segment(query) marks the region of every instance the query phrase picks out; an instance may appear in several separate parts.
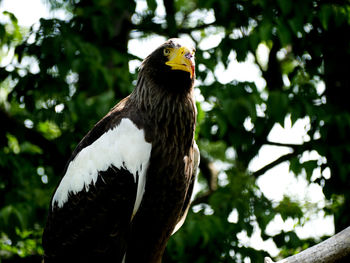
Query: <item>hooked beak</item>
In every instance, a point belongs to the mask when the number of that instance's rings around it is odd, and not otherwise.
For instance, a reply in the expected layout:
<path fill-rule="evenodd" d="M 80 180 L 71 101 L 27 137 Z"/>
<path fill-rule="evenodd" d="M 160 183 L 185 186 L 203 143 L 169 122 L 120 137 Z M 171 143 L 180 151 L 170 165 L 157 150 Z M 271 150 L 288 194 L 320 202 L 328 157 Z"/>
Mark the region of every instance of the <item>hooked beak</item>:
<path fill-rule="evenodd" d="M 171 67 L 172 70 L 180 70 L 185 71 L 190 73 L 191 80 L 193 78 L 195 69 L 194 56 L 194 52 L 191 51 L 185 47 L 181 47 L 179 48 L 173 48 L 170 53 L 169 55 L 169 59 L 165 64 Z"/>

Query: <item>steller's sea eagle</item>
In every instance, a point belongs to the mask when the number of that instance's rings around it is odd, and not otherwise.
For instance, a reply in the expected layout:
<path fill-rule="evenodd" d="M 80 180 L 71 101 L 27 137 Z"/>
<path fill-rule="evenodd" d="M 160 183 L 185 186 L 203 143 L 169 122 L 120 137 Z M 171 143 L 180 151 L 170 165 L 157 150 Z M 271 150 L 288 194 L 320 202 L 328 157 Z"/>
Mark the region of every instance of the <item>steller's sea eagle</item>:
<path fill-rule="evenodd" d="M 44 263 L 91 262 L 156 263 L 161 261 L 168 239 L 183 223 L 188 210 L 199 160 L 199 151 L 194 139 L 196 116 L 196 108 L 193 95 L 193 86 L 195 77 L 194 62 L 194 48 L 185 44 L 179 39 L 169 39 L 146 58 L 141 64 L 136 87 L 130 95 L 121 101 L 101 120 L 88 133 L 77 146 L 68 162 L 61 180 L 51 200 L 47 222 L 43 235 Z"/>

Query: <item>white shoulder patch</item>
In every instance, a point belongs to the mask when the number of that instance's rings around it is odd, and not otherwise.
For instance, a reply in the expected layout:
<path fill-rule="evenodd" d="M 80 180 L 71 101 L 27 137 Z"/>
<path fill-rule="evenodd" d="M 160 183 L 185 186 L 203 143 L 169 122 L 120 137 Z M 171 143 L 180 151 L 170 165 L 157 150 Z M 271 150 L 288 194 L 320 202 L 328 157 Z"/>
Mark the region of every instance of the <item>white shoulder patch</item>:
<path fill-rule="evenodd" d="M 152 145 L 145 141 L 144 131 L 138 128 L 130 119 L 124 118 L 119 125 L 108 131 L 90 145 L 80 151 L 69 164 L 65 175 L 55 193 L 52 202 L 52 208 L 56 202 L 58 207 L 62 207 L 68 199 L 68 192 L 75 194 L 80 192 L 84 187 L 87 191 L 91 182 L 96 183 L 98 176 L 98 172 L 105 171 L 112 165 L 119 169 L 124 168 L 134 175 L 135 183 L 138 175 L 137 193 L 134 207 L 133 216 L 140 206 L 145 189 L 146 174 L 150 157 Z"/>

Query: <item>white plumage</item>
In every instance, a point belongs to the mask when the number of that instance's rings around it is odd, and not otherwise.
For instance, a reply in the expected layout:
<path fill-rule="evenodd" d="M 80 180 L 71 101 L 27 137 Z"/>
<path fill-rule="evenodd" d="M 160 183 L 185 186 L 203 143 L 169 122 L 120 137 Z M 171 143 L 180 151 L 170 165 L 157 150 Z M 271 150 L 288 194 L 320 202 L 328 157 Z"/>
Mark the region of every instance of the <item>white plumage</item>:
<path fill-rule="evenodd" d="M 123 118 L 119 125 L 108 131 L 90 145 L 81 150 L 69 164 L 66 172 L 61 182 L 54 195 L 52 202 L 52 208 L 56 202 L 58 207 L 62 207 L 68 199 L 68 193 L 71 192 L 75 194 L 83 190 L 83 186 L 88 192 L 90 183 L 96 184 L 99 172 L 105 171 L 112 165 L 119 169 L 122 168 L 127 169 L 134 177 L 135 183 L 138 179 L 136 198 L 133 211 L 134 216 L 141 203 L 143 195 L 145 190 L 146 174 L 149 162 L 152 147 L 151 143 L 145 141 L 144 131 L 140 129 L 128 118 Z"/>

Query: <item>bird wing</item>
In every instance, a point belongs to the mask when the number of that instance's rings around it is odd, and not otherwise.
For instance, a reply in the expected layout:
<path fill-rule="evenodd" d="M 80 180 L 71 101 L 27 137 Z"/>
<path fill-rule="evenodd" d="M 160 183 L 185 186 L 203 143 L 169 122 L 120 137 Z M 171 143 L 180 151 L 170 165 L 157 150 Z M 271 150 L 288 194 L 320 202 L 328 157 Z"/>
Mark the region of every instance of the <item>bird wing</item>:
<path fill-rule="evenodd" d="M 140 129 L 128 118 L 119 118 L 120 122 L 114 121 L 116 125 L 108 127 L 113 116 L 109 116 L 98 123 L 79 145 L 67 165 L 65 173 L 52 199 L 46 228 L 43 237 L 43 244 L 46 256 L 65 255 L 73 253 L 80 259 L 83 255 L 90 260 L 93 255 L 108 255 L 112 253 L 116 257 L 121 259 L 125 250 L 129 224 L 139 207 L 143 196 L 147 169 L 151 151 L 151 144 L 145 141 L 144 131 Z"/>
<path fill-rule="evenodd" d="M 184 162 L 185 160 L 185 170 L 190 169 L 186 172 L 191 174 L 191 178 L 190 183 L 187 191 L 182 210 L 178 221 L 172 233 L 172 234 L 176 233 L 178 229 L 182 226 L 186 218 L 190 206 L 193 189 L 196 177 L 200 160 L 200 154 L 199 149 L 195 141 L 194 141 L 192 149 L 192 158 L 185 157 Z"/>

